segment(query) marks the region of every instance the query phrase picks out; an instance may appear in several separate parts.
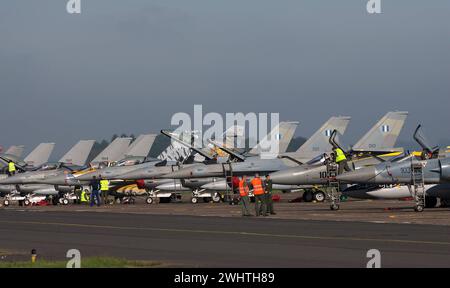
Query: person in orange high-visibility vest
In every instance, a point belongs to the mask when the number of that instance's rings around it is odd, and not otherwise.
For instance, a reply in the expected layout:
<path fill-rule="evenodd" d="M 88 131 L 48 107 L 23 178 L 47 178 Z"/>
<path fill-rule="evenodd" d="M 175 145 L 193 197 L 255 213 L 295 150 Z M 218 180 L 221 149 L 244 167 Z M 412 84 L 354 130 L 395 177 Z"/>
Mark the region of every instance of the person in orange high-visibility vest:
<path fill-rule="evenodd" d="M 251 184 L 253 188 L 253 193 L 255 197 L 255 206 L 256 216 L 260 216 L 260 215 L 262 211 L 263 216 L 267 216 L 266 200 L 265 193 L 263 185 L 263 182 L 259 176 L 259 174 L 256 174 L 254 178 L 252 179 Z"/>
<path fill-rule="evenodd" d="M 248 193 L 249 191 L 247 183 L 247 180 L 245 174 L 242 178 L 240 178 L 239 184 L 239 188 L 240 198 L 242 209 L 242 216 L 252 216 L 249 210 L 250 206 L 250 201 Z"/>

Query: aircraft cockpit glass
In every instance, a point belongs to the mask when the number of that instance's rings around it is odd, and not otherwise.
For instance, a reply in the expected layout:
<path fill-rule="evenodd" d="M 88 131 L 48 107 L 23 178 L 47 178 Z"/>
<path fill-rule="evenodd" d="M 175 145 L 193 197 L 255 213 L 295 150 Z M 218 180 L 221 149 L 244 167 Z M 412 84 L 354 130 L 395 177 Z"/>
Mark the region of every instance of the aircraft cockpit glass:
<path fill-rule="evenodd" d="M 404 153 L 391 159 L 390 162 L 394 163 L 398 163 L 412 158 L 412 157 L 416 157 L 412 154 L 408 154 Z"/>
<path fill-rule="evenodd" d="M 306 163 L 309 165 L 316 165 L 321 164 L 325 161 L 325 157 L 322 153 L 321 155 L 317 156 Z"/>
<path fill-rule="evenodd" d="M 45 164 L 41 166 L 40 170 L 45 171 L 49 170 L 53 170 L 59 167 L 58 166 L 57 164 Z"/>
<path fill-rule="evenodd" d="M 126 160 L 122 160 L 118 162 L 117 162 L 116 166 L 129 166 L 139 164 L 139 160 L 135 159 L 128 159 Z"/>

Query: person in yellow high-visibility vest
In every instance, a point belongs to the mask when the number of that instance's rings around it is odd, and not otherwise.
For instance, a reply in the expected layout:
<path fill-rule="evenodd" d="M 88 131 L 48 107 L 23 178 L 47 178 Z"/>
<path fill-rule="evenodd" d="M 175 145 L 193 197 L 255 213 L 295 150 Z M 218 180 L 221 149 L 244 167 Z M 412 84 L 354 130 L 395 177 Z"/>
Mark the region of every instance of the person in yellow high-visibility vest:
<path fill-rule="evenodd" d="M 100 180 L 100 187 L 102 200 L 105 206 L 108 202 L 109 190 L 109 181 L 105 179 L 103 179 L 101 175 L 99 176 Z"/>
<path fill-rule="evenodd" d="M 338 147 L 334 149 L 335 156 L 335 160 L 338 165 L 339 165 L 339 169 L 338 173 L 341 174 L 345 171 L 344 170 L 348 172 L 351 171 L 352 171 L 349 166 L 348 163 L 347 157 L 342 149 Z"/>
<path fill-rule="evenodd" d="M 85 189 L 83 189 L 82 193 L 81 191 L 80 202 L 81 204 L 85 204 L 89 202 L 90 199 L 89 198 Z"/>
<path fill-rule="evenodd" d="M 15 175 L 16 171 L 16 167 L 13 161 L 9 161 L 8 164 L 8 172 L 9 176 L 11 176 Z"/>

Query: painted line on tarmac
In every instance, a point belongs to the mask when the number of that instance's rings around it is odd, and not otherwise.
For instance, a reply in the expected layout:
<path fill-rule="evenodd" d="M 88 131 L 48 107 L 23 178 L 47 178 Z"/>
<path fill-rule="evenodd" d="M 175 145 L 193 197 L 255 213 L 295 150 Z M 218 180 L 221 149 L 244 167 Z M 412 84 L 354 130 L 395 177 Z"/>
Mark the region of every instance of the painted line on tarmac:
<path fill-rule="evenodd" d="M 393 239 L 366 238 L 350 237 L 326 236 L 295 235 L 285 234 L 276 234 L 264 233 L 250 232 L 230 231 L 208 230 L 182 229 L 162 228 L 136 227 L 125 227 L 121 226 L 99 225 L 86 224 L 72 223 L 49 222 L 29 221 L 6 221 L 0 220 L 0 223 L 9 224 L 20 224 L 43 225 L 66 227 L 102 229 L 137 231 L 150 231 L 167 232 L 190 233 L 205 234 L 228 235 L 246 236 L 269 237 L 279 238 L 296 239 L 321 240 L 338 240 L 345 241 L 368 242 L 400 243 L 406 244 L 429 245 L 435 245 L 450 246 L 450 242 L 432 241 L 409 240 Z"/>

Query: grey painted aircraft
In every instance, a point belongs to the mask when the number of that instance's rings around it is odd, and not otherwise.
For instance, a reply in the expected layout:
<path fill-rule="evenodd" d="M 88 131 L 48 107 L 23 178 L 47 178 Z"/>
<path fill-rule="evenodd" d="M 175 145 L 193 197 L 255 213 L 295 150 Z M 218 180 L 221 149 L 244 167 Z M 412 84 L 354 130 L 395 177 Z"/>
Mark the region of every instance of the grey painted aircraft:
<path fill-rule="evenodd" d="M 261 158 L 269 156 L 268 154 L 273 152 L 268 151 L 267 147 L 271 147 L 271 141 L 276 141 L 275 144 L 279 153 L 283 153 L 287 151 L 288 146 L 292 139 L 299 122 L 282 122 L 275 128 L 247 153 L 240 154 L 224 145 L 215 141 L 210 142 L 224 151 L 231 156 L 228 158 L 238 162 L 245 161 L 252 158 Z M 184 187 L 193 192 L 193 199 L 199 197 L 199 193 L 205 191 L 202 186 L 221 179 L 207 177 L 191 177 L 187 178 L 182 178 L 179 182 Z M 164 186 L 157 186 L 156 189 L 163 190 L 167 190 L 171 189 L 170 185 L 172 184 L 172 189 L 176 190 L 178 181 L 172 181 L 172 182 L 164 183 Z M 212 165 L 221 165 L 211 160 L 212 164 L 204 163 L 185 166 L 181 169 L 190 169 L 187 167 L 196 167 L 192 165 L 199 165 L 209 167 Z M 213 196 L 212 199 L 218 199 L 217 196 Z"/>
<path fill-rule="evenodd" d="M 414 192 L 411 188 L 411 185 L 397 184 L 376 184 L 364 183 L 350 186 L 342 192 L 345 196 L 362 199 L 396 199 L 414 196 Z M 384 165 L 386 170 L 397 163 L 410 161 L 410 165 L 413 165 L 413 157 L 415 156 L 416 160 L 425 159 L 441 159 L 447 157 L 450 151 L 448 147 L 440 149 L 436 146 L 431 146 L 422 131 L 420 124 L 414 134 L 414 138 L 422 148 L 422 152 L 414 152 L 409 155 L 403 155 L 391 160 Z M 425 203 L 426 208 L 431 208 L 437 206 L 437 201 L 439 198 L 442 206 L 448 206 L 450 203 L 450 188 L 449 184 L 434 185 L 425 185 Z M 347 177 L 353 178 L 352 173 L 349 175 L 345 174 L 339 177 L 344 179 Z M 383 163 L 381 163 L 377 169 L 380 169 Z M 391 174 L 392 178 L 395 175 Z"/>
<path fill-rule="evenodd" d="M 58 162 L 59 163 L 44 165 L 41 170 L 19 173 L 13 176 L 0 180 L 0 184 L 10 184 L 14 185 L 19 184 L 34 184 L 40 182 L 35 182 L 57 174 L 62 172 L 66 170 L 74 169 L 75 167 L 79 167 L 84 166 L 88 156 L 92 148 L 95 141 L 93 140 L 81 140 L 64 155 Z"/>
<path fill-rule="evenodd" d="M 129 147 L 123 154 L 122 158 L 112 166 L 99 169 L 92 169 L 75 173 L 69 178 L 66 177 L 65 181 L 73 185 L 81 184 L 80 182 L 92 180 L 94 176 L 97 178 L 101 176 L 105 179 L 112 180 L 117 176 L 137 169 L 140 163 L 144 163 L 151 148 L 155 140 L 156 136 L 155 134 L 148 134 L 146 135 L 140 135 Z M 57 181 L 60 186 L 62 181 Z"/>
<path fill-rule="evenodd" d="M 337 180 L 349 183 L 380 184 L 405 184 L 412 185 L 414 180 L 413 167 L 422 167 L 425 184 L 438 184 L 447 182 L 450 178 L 450 158 L 447 158 L 448 151 L 431 146 L 421 130 L 420 124 L 414 134 L 414 138 L 422 148 L 422 153 L 416 152 L 405 155 L 401 155 L 393 159 L 378 164 L 371 167 L 366 167 L 353 171 L 345 173 L 339 176 Z"/>
<path fill-rule="evenodd" d="M 11 160 L 15 163 L 18 169 L 23 171 L 35 169 L 48 162 L 50 156 L 53 151 L 55 144 L 53 143 L 41 143 L 23 159 L 16 155 L 10 156 L 12 155 L 7 153 L 0 155 L 0 159 L 6 163 Z"/>
<path fill-rule="evenodd" d="M 349 164 L 354 170 L 360 167 L 377 164 L 384 160 L 381 159 L 388 159 L 392 157 L 390 152 L 403 151 L 403 149 L 394 148 L 397 139 L 407 117 L 408 112 L 389 112 L 366 133 L 352 148 L 350 152 L 351 157 Z M 277 184 L 294 185 L 323 185 L 328 183 L 327 168 L 323 161 L 323 157 L 319 156 L 306 164 L 287 169 L 281 169 L 277 172 L 271 174 L 272 181 Z M 373 154 L 382 156 L 375 157 L 369 156 Z M 398 152 L 392 155 L 398 155 Z"/>
<path fill-rule="evenodd" d="M 240 162 L 232 162 L 204 165 L 206 164 L 196 164 L 189 167 L 185 167 L 175 172 L 163 176 L 163 178 L 180 179 L 214 177 L 225 177 L 231 175 L 235 176 L 242 175 L 251 175 L 257 173 L 268 173 L 285 169 L 299 165 L 313 150 L 319 154 L 329 151 L 328 144 L 323 145 L 323 142 L 328 143 L 329 137 L 334 130 L 339 131 L 340 134 L 344 134 L 351 117 L 332 117 L 312 136 L 310 140 L 305 143 L 293 154 L 285 153 L 281 153 L 281 158 L 267 159 L 257 156 L 251 156 L 244 159 Z"/>
<path fill-rule="evenodd" d="M 94 140 L 81 140 L 75 145 L 56 163 L 48 163 L 42 164 L 38 170 L 19 173 L 13 176 L 6 178 L 0 180 L 0 193 L 7 195 L 11 193 L 28 194 L 41 189 L 47 190 L 51 189 L 55 190 L 55 187 L 51 185 L 38 184 L 38 181 L 65 171 L 69 171 L 85 165 L 85 163 L 95 142 Z M 41 157 L 40 161 L 43 161 Z M 41 156 L 35 155 L 39 157 Z"/>

